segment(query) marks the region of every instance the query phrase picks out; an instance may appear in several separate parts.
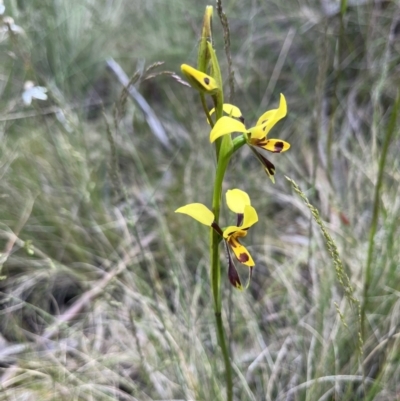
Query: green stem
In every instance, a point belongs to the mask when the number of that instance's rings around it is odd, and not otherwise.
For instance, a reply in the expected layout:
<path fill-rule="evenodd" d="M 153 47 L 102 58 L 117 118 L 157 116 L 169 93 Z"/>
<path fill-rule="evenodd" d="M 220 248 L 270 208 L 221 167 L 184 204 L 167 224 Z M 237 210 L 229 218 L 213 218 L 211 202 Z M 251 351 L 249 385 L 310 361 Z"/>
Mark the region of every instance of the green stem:
<path fill-rule="evenodd" d="M 218 94 L 212 96 L 214 104 L 216 117 L 216 122 L 222 117 L 223 113 L 223 95 L 221 91 L 220 91 L 216 93 Z M 216 156 L 217 162 L 219 161 L 220 151 L 223 138 L 222 139 L 221 137 L 216 139 L 215 144 Z"/>
<path fill-rule="evenodd" d="M 210 243 L 211 259 L 211 282 L 213 293 L 215 314 L 221 313 L 221 302 L 220 285 L 219 244 L 221 240 L 221 236 L 213 229 L 211 229 Z M 219 224 L 220 206 L 222 194 L 222 184 L 225 173 L 231 154 L 226 157 L 220 159 L 217 165 L 216 177 L 215 178 L 213 195 L 212 208 L 214 215 L 214 220 L 217 225 Z"/>
<path fill-rule="evenodd" d="M 398 92 L 396 101 L 394 105 L 389 123 L 384 140 L 382 151 L 379 163 L 378 175 L 375 188 L 373 209 L 371 225 L 369 236 L 369 241 L 364 283 L 363 294 L 363 301 L 361 309 L 361 322 L 363 339 L 365 340 L 366 322 L 365 324 L 366 316 L 366 312 L 368 308 L 368 294 L 370 285 L 372 281 L 372 265 L 374 246 L 375 235 L 377 230 L 380 207 L 380 196 L 383 179 L 384 170 L 387 155 L 393 134 L 396 128 L 397 115 L 400 107 L 400 92 Z"/>
<path fill-rule="evenodd" d="M 233 145 L 232 154 L 234 153 L 246 143 L 246 137 L 245 135 L 241 135 L 241 136 L 234 138 L 232 142 Z"/>
<path fill-rule="evenodd" d="M 216 321 L 218 338 L 220 347 L 222 352 L 225 366 L 225 377 L 226 385 L 227 401 L 233 401 L 233 389 L 232 370 L 229 352 L 229 348 L 226 341 L 225 336 L 221 313 L 215 312 Z"/>
<path fill-rule="evenodd" d="M 219 250 L 219 244 L 221 240 L 221 236 L 213 229 L 211 229 L 210 236 L 211 273 L 211 285 L 214 303 L 214 307 L 219 345 L 222 352 L 225 365 L 225 375 L 227 394 L 227 401 L 232 401 L 233 397 L 233 392 L 232 369 L 230 360 L 229 349 L 226 341 L 222 318 L 221 280 L 221 274 Z M 212 207 L 214 215 L 214 220 L 217 225 L 219 224 L 220 207 L 222 195 L 222 186 L 225 173 L 231 157 L 233 153 L 246 143 L 245 136 L 237 137 L 233 142 L 233 146 L 229 152 L 219 158 L 217 165 L 216 175 L 214 185 Z"/>
<path fill-rule="evenodd" d="M 222 352 L 225 366 L 225 376 L 227 396 L 227 401 L 232 401 L 233 397 L 233 392 L 232 369 L 230 360 L 229 349 L 226 342 L 224 329 L 222 319 L 221 280 L 221 273 L 219 251 L 219 244 L 221 240 L 221 236 L 213 229 L 211 229 L 210 239 L 211 267 L 211 284 L 214 302 L 214 309 L 218 338 L 218 342 Z M 219 219 L 221 198 L 222 188 L 222 184 L 226 169 L 229 161 L 230 155 L 226 158 L 222 158 L 218 161 L 216 175 L 214 185 L 213 200 L 212 204 L 215 221 L 218 225 Z"/>
<path fill-rule="evenodd" d="M 212 129 L 214 127 L 214 123 L 209 112 L 206 102 L 204 94 L 201 93 L 200 96 L 202 106 L 205 113 L 208 121 Z"/>

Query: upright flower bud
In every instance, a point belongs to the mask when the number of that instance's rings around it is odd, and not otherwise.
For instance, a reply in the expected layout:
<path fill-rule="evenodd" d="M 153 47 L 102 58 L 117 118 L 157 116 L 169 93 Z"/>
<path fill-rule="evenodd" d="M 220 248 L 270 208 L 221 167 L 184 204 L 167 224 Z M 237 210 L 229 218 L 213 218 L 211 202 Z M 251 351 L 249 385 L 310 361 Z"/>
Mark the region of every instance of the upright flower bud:
<path fill-rule="evenodd" d="M 207 43 L 208 49 L 210 56 L 211 66 L 211 70 L 210 74 L 215 80 L 217 84 L 221 89 L 220 91 L 216 92 L 213 97 L 215 108 L 217 121 L 222 116 L 223 106 L 223 89 L 222 91 L 223 86 L 222 77 L 218 60 L 216 53 L 211 43 Z"/>
<path fill-rule="evenodd" d="M 207 73 L 207 69 L 210 58 L 210 54 L 208 50 L 208 46 L 207 43 L 212 43 L 212 22 L 213 6 L 206 6 L 203 22 L 202 31 L 199 48 L 198 55 L 198 70 L 202 72 Z"/>

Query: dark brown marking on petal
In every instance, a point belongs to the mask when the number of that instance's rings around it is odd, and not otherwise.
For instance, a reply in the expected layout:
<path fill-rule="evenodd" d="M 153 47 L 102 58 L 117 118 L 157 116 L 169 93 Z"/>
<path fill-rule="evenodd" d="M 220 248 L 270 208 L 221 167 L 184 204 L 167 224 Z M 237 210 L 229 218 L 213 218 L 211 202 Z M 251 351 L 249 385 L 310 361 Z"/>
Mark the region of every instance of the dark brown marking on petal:
<path fill-rule="evenodd" d="M 284 147 L 284 143 L 280 141 L 274 144 L 274 153 L 278 153 L 282 152 L 282 151 Z"/>
<path fill-rule="evenodd" d="M 211 224 L 211 226 L 218 234 L 222 236 L 223 234 L 222 230 L 221 229 L 215 221 Z"/>
<path fill-rule="evenodd" d="M 242 286 L 239 275 L 234 264 L 229 248 L 229 247 L 226 241 L 224 241 L 225 248 L 227 260 L 228 262 L 228 277 L 231 284 L 236 288 L 240 289 L 243 287 Z"/>
<path fill-rule="evenodd" d="M 275 173 L 275 169 L 270 169 L 272 168 L 265 167 L 266 172 L 271 176 L 273 176 Z"/>
<path fill-rule="evenodd" d="M 269 175 L 274 175 L 275 173 L 275 167 L 272 162 L 271 162 L 263 156 L 259 154 L 260 158 L 261 158 L 263 163 L 266 170 Z"/>
<path fill-rule="evenodd" d="M 243 222 L 244 214 L 242 213 L 238 213 L 237 216 L 237 226 L 239 227 L 241 226 Z"/>
<path fill-rule="evenodd" d="M 236 268 L 233 267 L 228 269 L 228 277 L 230 282 L 234 287 L 238 289 L 242 289 L 242 285 L 238 274 Z"/>
<path fill-rule="evenodd" d="M 233 231 L 229 233 L 226 235 L 229 236 L 233 235 L 236 231 Z"/>
<path fill-rule="evenodd" d="M 230 239 L 229 244 L 232 248 L 236 248 L 237 246 L 237 245 L 233 240 L 232 242 Z"/>
<path fill-rule="evenodd" d="M 237 119 L 244 124 L 245 120 L 243 116 L 241 116 Z"/>
<path fill-rule="evenodd" d="M 204 80 L 205 84 L 208 85 L 210 84 L 210 81 L 208 77 L 205 77 Z"/>
<path fill-rule="evenodd" d="M 242 286 L 240 278 L 229 251 L 228 247 L 226 247 L 227 256 L 228 262 L 228 277 L 230 282 L 235 288 L 242 289 Z"/>
<path fill-rule="evenodd" d="M 250 147 L 251 151 L 252 151 L 263 166 L 265 170 L 269 177 L 273 176 L 275 173 L 275 166 L 267 159 L 258 152 L 251 146 Z"/>
<path fill-rule="evenodd" d="M 249 259 L 249 258 L 248 254 L 244 253 L 241 253 L 239 256 L 238 260 L 242 263 L 244 263 L 248 261 Z"/>

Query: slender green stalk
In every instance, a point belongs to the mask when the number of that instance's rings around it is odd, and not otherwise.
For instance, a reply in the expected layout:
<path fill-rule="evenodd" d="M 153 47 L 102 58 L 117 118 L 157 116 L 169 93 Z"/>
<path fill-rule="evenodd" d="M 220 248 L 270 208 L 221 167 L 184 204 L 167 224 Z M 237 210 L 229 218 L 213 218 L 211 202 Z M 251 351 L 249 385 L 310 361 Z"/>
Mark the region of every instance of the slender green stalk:
<path fill-rule="evenodd" d="M 220 347 L 223 355 L 225 367 L 225 374 L 227 397 L 227 401 L 232 401 L 233 393 L 232 371 L 228 346 L 225 339 L 225 334 L 223 325 L 221 312 L 222 308 L 221 295 L 221 273 L 219 251 L 219 244 L 221 240 L 221 236 L 213 229 L 211 229 L 210 238 L 211 272 L 211 284 L 214 302 L 214 310 L 216 321 L 218 341 Z M 212 205 L 215 221 L 218 225 L 219 220 L 222 185 L 226 169 L 231 155 L 229 154 L 222 158 L 218 161 L 215 180 Z"/>
<path fill-rule="evenodd" d="M 213 229 L 211 229 L 210 245 L 211 251 L 211 276 L 214 301 L 214 307 L 216 312 L 221 312 L 220 278 L 219 255 L 219 244 L 221 240 L 221 236 Z M 229 161 L 230 155 L 227 155 L 227 158 L 222 159 L 218 162 L 214 186 L 212 208 L 214 215 L 214 219 L 217 224 L 219 224 L 220 205 L 221 201 L 222 187 L 223 180 L 227 166 Z"/>
<path fill-rule="evenodd" d="M 231 365 L 228 345 L 226 341 L 222 318 L 221 280 L 221 271 L 220 264 L 219 245 L 221 241 L 221 236 L 213 229 L 211 229 L 210 236 L 211 273 L 211 285 L 214 303 L 214 310 L 216 321 L 218 340 L 224 359 L 227 397 L 227 401 L 232 401 L 233 397 L 233 392 L 232 369 Z M 231 151 L 220 157 L 218 161 L 214 185 L 212 206 L 215 223 L 219 224 L 220 207 L 222 195 L 222 185 L 225 173 L 231 157 L 233 153 L 246 143 L 244 136 L 235 138 Z"/>
<path fill-rule="evenodd" d="M 383 175 L 386 162 L 387 153 L 390 145 L 393 134 L 396 128 L 396 122 L 400 104 L 400 92 L 398 92 L 395 104 L 394 105 L 389 123 L 384 140 L 382 151 L 379 163 L 378 175 L 375 188 L 373 210 L 371 225 L 369 236 L 369 241 L 367 259 L 365 270 L 365 278 L 363 292 L 363 301 L 361 310 L 362 328 L 363 337 L 365 340 L 365 325 L 366 311 L 368 307 L 368 293 L 372 278 L 372 265 L 375 237 L 377 229 L 380 207 L 380 194 L 383 181 Z"/>
<path fill-rule="evenodd" d="M 231 157 L 233 153 L 243 146 L 246 142 L 244 135 L 233 139 L 233 145 L 230 152 L 221 157 L 217 164 L 216 176 L 215 177 L 213 194 L 212 207 L 215 222 L 219 225 L 220 206 L 222 195 L 222 185 L 225 173 Z M 221 240 L 221 236 L 213 229 L 211 229 L 210 240 L 211 264 L 211 284 L 213 292 L 214 304 L 215 311 L 221 313 L 220 279 L 219 252 L 219 244 Z"/>
<path fill-rule="evenodd" d="M 206 115 L 208 121 L 212 129 L 213 126 L 214 128 L 214 123 L 209 112 L 208 108 L 206 103 L 204 94 L 200 94 L 201 103 L 204 111 Z"/>
<path fill-rule="evenodd" d="M 226 337 L 223 325 L 221 312 L 215 312 L 217 330 L 219 343 L 223 355 L 225 367 L 225 375 L 226 385 L 227 401 L 233 401 L 233 387 L 232 372 L 232 368 L 230 358 L 229 348 L 225 338 Z"/>

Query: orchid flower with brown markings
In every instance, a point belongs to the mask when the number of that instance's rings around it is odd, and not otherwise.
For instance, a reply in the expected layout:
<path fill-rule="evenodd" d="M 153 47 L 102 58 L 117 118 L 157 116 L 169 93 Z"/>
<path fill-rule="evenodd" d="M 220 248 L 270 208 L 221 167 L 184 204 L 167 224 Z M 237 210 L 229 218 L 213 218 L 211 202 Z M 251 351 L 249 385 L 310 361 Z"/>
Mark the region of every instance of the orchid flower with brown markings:
<path fill-rule="evenodd" d="M 281 93 L 279 108 L 266 111 L 258 120 L 254 127 L 246 128 L 241 112 L 237 107 L 229 104 L 224 104 L 223 109 L 225 113 L 230 115 L 221 117 L 215 124 L 210 133 L 210 143 L 214 142 L 219 137 L 236 132 L 240 132 L 244 134 L 247 142 L 259 160 L 263 165 L 265 170 L 270 178 L 274 182 L 275 167 L 271 162 L 259 153 L 254 150 L 253 147 L 258 147 L 274 153 L 281 153 L 289 149 L 291 145 L 287 142 L 279 139 L 267 139 L 269 132 L 276 124 L 279 121 L 287 115 L 287 106 L 285 97 Z"/>
<path fill-rule="evenodd" d="M 228 263 L 228 276 L 232 285 L 239 289 L 243 289 L 238 272 L 232 260 L 231 251 L 239 262 L 249 267 L 249 276 L 251 277 L 252 269 L 255 265 L 254 261 L 247 249 L 240 243 L 239 238 L 245 237 L 249 228 L 255 224 L 258 220 L 258 216 L 256 211 L 251 205 L 250 199 L 247 193 L 238 189 L 234 189 L 226 191 L 226 202 L 229 209 L 238 215 L 236 225 L 231 226 L 221 229 L 215 221 L 213 212 L 204 205 L 199 203 L 192 203 L 179 208 L 174 212 L 186 214 L 203 224 L 212 227 L 224 240 L 227 253 Z"/>

